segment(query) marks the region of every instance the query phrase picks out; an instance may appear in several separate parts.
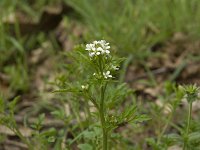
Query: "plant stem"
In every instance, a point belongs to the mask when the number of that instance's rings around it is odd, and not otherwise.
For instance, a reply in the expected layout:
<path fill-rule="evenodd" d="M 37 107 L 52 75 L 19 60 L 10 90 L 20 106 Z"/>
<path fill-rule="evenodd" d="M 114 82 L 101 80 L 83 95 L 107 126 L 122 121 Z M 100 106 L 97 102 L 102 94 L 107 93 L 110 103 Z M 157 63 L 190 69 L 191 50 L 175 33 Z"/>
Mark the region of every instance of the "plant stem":
<path fill-rule="evenodd" d="M 23 143 L 27 145 L 29 150 L 34 150 L 34 146 L 32 145 L 31 144 L 29 140 L 25 137 L 23 135 L 17 126 L 16 122 L 15 121 L 14 114 L 14 110 L 13 112 L 12 110 L 10 115 L 12 116 L 10 116 L 12 119 L 13 120 L 12 123 L 14 127 L 13 127 L 9 125 L 6 126 L 11 130 L 21 139 Z"/>
<path fill-rule="evenodd" d="M 99 114 L 100 116 L 101 126 L 103 134 L 103 140 L 102 144 L 103 150 L 107 150 L 107 132 L 105 119 L 104 108 L 104 102 L 105 92 L 107 84 L 108 83 L 104 84 L 102 81 L 101 83 L 100 98 Z M 103 62 L 102 63 L 103 59 L 100 57 L 99 60 L 99 70 L 102 76 L 103 76 L 103 67 L 104 69 Z"/>
<path fill-rule="evenodd" d="M 107 87 L 102 85 L 101 88 L 101 95 L 100 104 L 100 108 L 99 112 L 100 116 L 101 125 L 103 133 L 103 150 L 107 150 L 107 133 L 105 121 L 104 108 L 104 103 L 105 89 Z"/>
<path fill-rule="evenodd" d="M 31 145 L 29 141 L 25 138 L 19 130 L 18 128 L 13 128 L 15 129 L 10 128 L 22 141 L 23 142 L 27 145 L 30 150 L 34 150 L 33 146 Z"/>
<path fill-rule="evenodd" d="M 86 109 L 88 120 L 88 124 L 90 124 L 91 118 L 90 108 L 89 105 L 89 101 L 87 101 L 86 104 Z"/>
<path fill-rule="evenodd" d="M 192 102 L 190 102 L 189 107 L 188 117 L 187 122 L 187 127 L 186 134 L 190 133 L 189 132 L 190 124 L 191 120 L 192 106 Z"/>
<path fill-rule="evenodd" d="M 192 102 L 190 102 L 189 105 L 188 115 L 187 124 L 186 133 L 186 137 L 188 137 L 190 126 L 191 119 L 192 107 Z M 183 150 L 184 150 L 188 149 L 186 148 L 187 142 L 187 140 L 184 140 L 184 145 Z"/>
<path fill-rule="evenodd" d="M 169 117 L 168 118 L 166 123 L 163 129 L 158 137 L 158 139 L 157 143 L 160 144 L 160 141 L 166 130 L 167 129 L 172 118 L 174 113 L 174 110 L 171 111 L 173 112 L 171 112 Z"/>

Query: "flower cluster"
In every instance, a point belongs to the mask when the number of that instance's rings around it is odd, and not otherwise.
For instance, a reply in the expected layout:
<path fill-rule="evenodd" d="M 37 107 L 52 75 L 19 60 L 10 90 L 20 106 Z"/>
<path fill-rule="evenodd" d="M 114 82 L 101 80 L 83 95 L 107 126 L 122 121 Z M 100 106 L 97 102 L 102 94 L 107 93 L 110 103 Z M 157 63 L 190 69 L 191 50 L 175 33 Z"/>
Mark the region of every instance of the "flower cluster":
<path fill-rule="evenodd" d="M 93 77 L 94 76 L 97 78 L 101 78 L 103 74 L 103 78 L 106 79 L 114 77 L 109 73 L 112 73 L 108 70 L 108 71 L 102 73 L 104 74 L 97 73 L 93 73 Z"/>
<path fill-rule="evenodd" d="M 93 43 L 87 44 L 86 45 L 86 50 L 89 51 L 89 56 L 91 57 L 101 55 L 108 54 L 106 55 L 110 54 L 109 48 L 110 50 L 109 42 L 108 44 L 105 40 L 101 40 L 99 41 L 93 41 Z"/>
<path fill-rule="evenodd" d="M 110 48 L 109 43 L 108 43 L 104 40 L 101 40 L 97 41 L 93 41 L 92 43 L 86 44 L 86 47 L 85 51 L 86 49 L 89 53 L 89 56 L 92 58 L 99 58 L 101 57 L 96 57 L 101 55 L 105 57 L 102 58 L 108 59 L 107 55 L 108 56 L 110 56 L 110 50 L 109 50 Z M 102 68 L 106 70 L 102 70 L 101 74 L 97 72 L 93 74 L 97 78 L 101 78 L 103 77 L 104 79 L 113 78 L 112 73 L 111 75 L 111 71 L 114 71 L 119 70 L 119 67 L 111 63 L 111 65 L 110 62 L 111 61 L 103 61 L 103 63 L 109 63 L 109 64 L 103 65 L 104 67 L 107 66 L 106 68 Z M 98 60 L 100 59 L 96 59 L 94 60 Z M 82 88 L 84 88 L 83 86 Z"/>

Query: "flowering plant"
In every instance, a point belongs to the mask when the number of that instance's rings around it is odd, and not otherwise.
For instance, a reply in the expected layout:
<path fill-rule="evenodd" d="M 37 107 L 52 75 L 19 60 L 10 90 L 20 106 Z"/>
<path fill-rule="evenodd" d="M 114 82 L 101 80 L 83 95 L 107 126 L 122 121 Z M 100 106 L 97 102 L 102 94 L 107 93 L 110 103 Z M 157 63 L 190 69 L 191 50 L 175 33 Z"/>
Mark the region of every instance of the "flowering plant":
<path fill-rule="evenodd" d="M 113 146 L 112 144 L 111 135 L 113 130 L 128 123 L 136 123 L 141 122 L 149 118 L 144 115 L 140 115 L 137 113 L 136 104 L 128 102 L 126 104 L 124 101 L 128 96 L 129 98 L 133 97 L 133 90 L 129 89 L 125 83 L 119 85 L 117 74 L 120 68 L 120 64 L 123 60 L 112 55 L 109 44 L 105 40 L 95 41 L 86 45 L 86 47 L 82 46 L 76 47 L 75 52 L 75 56 L 73 56 L 78 63 L 81 67 L 80 71 L 84 77 L 81 82 L 81 76 L 75 80 L 80 80 L 76 86 L 70 85 L 64 87 L 69 87 L 64 89 L 56 90 L 56 92 L 71 92 L 82 97 L 87 105 L 84 106 L 87 107 L 87 119 L 89 120 L 90 126 L 94 125 L 96 127 L 101 128 L 101 132 L 99 141 L 100 145 L 100 149 L 106 150 Z M 90 141 L 88 146 L 93 148 Z M 124 111 L 121 106 L 125 104 L 130 106 L 123 106 Z"/>

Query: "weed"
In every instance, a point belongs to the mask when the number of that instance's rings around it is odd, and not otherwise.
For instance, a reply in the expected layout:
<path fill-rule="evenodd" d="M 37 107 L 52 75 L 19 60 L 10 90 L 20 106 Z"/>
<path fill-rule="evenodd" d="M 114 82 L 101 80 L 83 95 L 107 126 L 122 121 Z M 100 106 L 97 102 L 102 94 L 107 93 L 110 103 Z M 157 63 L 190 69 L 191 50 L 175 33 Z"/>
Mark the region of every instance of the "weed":
<path fill-rule="evenodd" d="M 99 41 L 95 41 L 92 43 L 86 45 L 86 50 L 81 46 L 76 48 L 75 54 L 76 52 L 78 55 L 77 61 L 81 62 L 83 70 L 83 74 L 85 73 L 89 75 L 85 77 L 84 85 L 79 84 L 79 86 L 71 87 L 66 88 L 68 89 L 61 89 L 54 92 L 70 92 L 78 95 L 84 98 L 85 106 L 87 110 L 87 119 L 89 123 L 89 127 L 93 126 L 100 127 L 102 131 L 101 135 L 102 139 L 102 144 L 101 149 L 107 150 L 111 148 L 112 141 L 110 137 L 114 129 L 118 128 L 118 127 L 126 125 L 128 123 L 136 123 L 144 121 L 148 119 L 146 116 L 138 114 L 135 104 L 130 104 L 130 106 L 125 108 L 122 112 L 118 111 L 120 107 L 126 96 L 126 95 L 130 95 L 130 90 L 121 90 L 127 86 L 123 85 L 124 84 L 117 85 L 118 81 L 112 79 L 116 79 L 115 75 L 119 69 L 119 65 L 122 60 L 111 55 L 109 43 L 103 40 Z M 94 141 L 89 143 L 83 145 L 79 145 L 79 148 L 83 149 L 87 147 L 92 147 L 93 149 L 95 145 Z M 90 102 L 92 103 L 93 107 L 95 107 L 95 111 L 91 112 Z M 98 120 L 100 123 L 100 125 L 94 121 L 94 120 Z M 88 137 L 91 139 L 93 137 Z M 88 54 L 85 52 L 88 51 Z"/>

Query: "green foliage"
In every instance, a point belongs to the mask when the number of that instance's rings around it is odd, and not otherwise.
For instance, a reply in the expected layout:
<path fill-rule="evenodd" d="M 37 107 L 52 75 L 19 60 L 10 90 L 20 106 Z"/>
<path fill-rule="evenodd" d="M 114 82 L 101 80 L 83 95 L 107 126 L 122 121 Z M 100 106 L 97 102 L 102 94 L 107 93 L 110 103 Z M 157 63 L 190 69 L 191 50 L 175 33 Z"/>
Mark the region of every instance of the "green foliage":
<path fill-rule="evenodd" d="M 85 103 L 89 125 L 96 124 L 95 120 L 99 120 L 100 124 L 98 125 L 102 130 L 102 137 L 103 144 L 101 148 L 106 149 L 108 148 L 109 134 L 111 134 L 115 128 L 117 128 L 124 124 L 131 123 L 137 123 L 145 121 L 150 118 L 143 115 L 138 115 L 136 107 L 134 104 L 130 104 L 129 103 L 130 107 L 125 107 L 125 111 L 118 111 L 123 103 L 127 96 L 131 95 L 133 92 L 128 88 L 126 84 L 118 84 L 118 80 L 112 80 L 112 78 L 117 79 L 113 76 L 116 75 L 119 65 L 122 60 L 112 56 L 110 53 L 108 44 L 103 41 L 95 41 L 92 43 L 96 46 L 97 50 L 100 49 L 100 52 L 97 52 L 90 48 L 91 44 L 86 44 L 86 50 L 81 46 L 76 48 L 73 55 L 74 61 L 80 65 L 80 71 L 84 77 L 84 83 L 81 79 L 81 75 L 79 78 L 82 85 L 76 81 L 76 77 L 74 86 L 67 83 L 63 86 L 69 88 L 57 90 L 54 92 L 65 92 L 83 97 L 84 99 L 83 103 Z M 93 132 L 87 132 L 89 131 L 83 133 L 86 140 L 90 136 L 94 135 Z M 89 101 L 91 102 L 96 109 L 95 113 L 90 111 Z M 84 144 L 78 146 L 81 149 L 92 147 L 88 144 Z M 88 48 L 89 55 L 85 52 Z M 63 83 L 58 83 L 58 85 L 63 85 Z M 76 100 L 78 100 L 80 104 L 80 98 Z M 101 50 L 98 46 L 103 48 Z M 91 115 L 94 113 L 96 115 Z M 107 46 L 107 49 L 104 48 Z"/>
<path fill-rule="evenodd" d="M 57 150 L 74 148 L 83 150 L 98 149 L 102 149 L 103 136 L 103 132 L 106 132 L 108 149 L 138 149 L 145 149 L 166 150 L 173 146 L 177 146 L 184 149 L 196 150 L 200 149 L 200 126 L 198 116 L 200 112 L 194 112 L 194 118 L 192 118 L 192 111 L 195 104 L 199 98 L 199 87 L 196 85 L 191 85 L 179 86 L 174 83 L 166 81 L 163 91 L 155 97 L 156 102 L 150 102 L 146 99 L 138 100 L 134 90 L 129 87 L 126 83 L 123 83 L 127 68 L 132 61 L 139 61 L 146 65 L 146 61 L 143 61 L 148 57 L 153 57 L 152 52 L 154 46 L 164 43 L 177 33 L 180 32 L 188 36 L 192 39 L 199 37 L 200 7 L 200 0 L 194 0 L 126 0 L 122 1 L 102 0 L 97 1 L 91 0 L 40 0 L 32 1 L 0 0 L 0 72 L 7 77 L 5 83 L 14 94 L 25 93 L 35 89 L 29 88 L 32 77 L 30 73 L 34 72 L 35 65 L 29 64 L 28 60 L 32 54 L 32 50 L 34 50 L 41 46 L 45 41 L 52 42 L 52 47 L 57 50 L 59 47 L 57 41 L 51 39 L 52 33 L 33 33 L 22 36 L 19 26 L 20 20 L 16 19 L 15 16 L 20 12 L 33 21 L 37 23 L 46 7 L 53 6 L 64 1 L 75 10 L 74 17 L 79 13 L 87 31 L 80 39 L 86 41 L 96 38 L 103 38 L 107 39 L 112 43 L 114 50 L 114 54 L 106 59 L 102 57 L 96 57 L 92 59 L 89 57 L 84 45 L 77 46 L 74 50 L 63 55 L 58 54 L 61 58 L 56 62 L 59 69 L 55 84 L 58 88 L 54 92 L 55 97 L 52 103 L 49 102 L 42 105 L 34 104 L 33 111 L 39 113 L 42 107 L 49 108 L 44 112 L 49 111 L 48 117 L 56 119 L 63 123 L 61 127 L 45 127 L 45 115 L 42 110 L 40 116 L 32 123 L 26 122 L 23 126 L 30 127 L 32 132 L 29 138 L 25 137 L 15 119 L 18 111 L 19 96 L 10 102 L 5 98 L 0 97 L 0 125 L 7 127 L 25 143 L 30 150 L 41 150 L 53 149 Z M 179 66 L 170 79 L 172 82 L 179 75 L 181 70 L 188 65 L 184 63 Z M 0 142 L 4 142 L 6 136 L 0 134 Z M 7 23 L 8 19 L 15 17 L 15 22 Z M 120 59 L 116 56 L 115 52 L 126 57 Z M 120 68 L 119 72 L 110 67 L 113 65 Z M 103 75 L 106 71 L 110 71 L 106 80 Z M 188 104 L 183 103 L 183 99 L 187 99 Z M 73 22 L 75 18 L 70 18 L 69 23 Z M 189 108 L 185 114 L 185 106 Z M 109 78 L 110 74 L 114 78 Z M 10 24 L 14 28 L 10 28 Z"/>
<path fill-rule="evenodd" d="M 17 60 L 17 61 L 16 65 L 8 66 L 4 68 L 6 73 L 9 75 L 10 81 L 10 87 L 12 90 L 16 90 L 27 91 L 29 86 L 29 78 L 27 68 L 20 60 Z"/>
<path fill-rule="evenodd" d="M 21 132 L 20 129 L 15 120 L 15 113 L 16 105 L 20 98 L 21 97 L 16 97 L 15 99 L 8 103 L 6 103 L 1 97 L 0 100 L 0 104 L 2 104 L 0 110 L 0 123 L 1 127 L 2 125 L 7 127 L 12 131 L 21 139 L 23 143 L 25 143 L 30 150 L 43 149 L 45 149 L 44 150 L 49 148 L 51 143 L 55 143 L 55 140 L 57 135 L 57 131 L 53 128 L 42 130 L 43 126 L 43 123 L 45 116 L 44 114 L 39 115 L 39 116 L 35 123 L 29 126 L 31 126 L 33 130 L 32 133 L 32 135 L 29 140 L 25 135 L 24 137 L 24 133 Z M 38 145 L 34 146 L 34 143 L 36 144 Z"/>
<path fill-rule="evenodd" d="M 91 145 L 87 144 L 79 144 L 78 147 L 80 150 L 92 150 L 93 149 Z"/>
<path fill-rule="evenodd" d="M 182 32 L 191 35 L 199 36 L 199 28 L 200 2 L 197 0 L 181 0 L 183 1 L 176 0 L 172 1 L 168 0 L 150 0 L 125 0 L 123 1 L 119 0 L 115 1 L 109 0 L 98 0 L 100 1 L 86 0 L 81 1 L 73 0 L 65 0 L 65 2 L 74 8 L 83 17 L 87 27 L 89 27 L 90 31 L 88 35 L 88 39 L 101 38 L 103 37 L 110 40 L 113 45 L 115 45 L 119 53 L 123 55 L 132 55 L 139 60 L 147 57 L 151 54 L 150 50 L 152 46 L 165 40 L 171 37 L 174 33 L 178 32 Z"/>
<path fill-rule="evenodd" d="M 164 120 L 164 127 L 163 127 L 158 135 L 157 140 L 153 138 L 148 138 L 147 141 L 149 144 L 154 149 L 161 149 L 165 150 L 169 148 L 171 146 L 175 145 L 184 149 L 184 150 L 189 149 L 198 149 L 199 145 L 200 144 L 198 139 L 199 137 L 199 129 L 197 128 L 192 127 L 194 126 L 198 126 L 197 124 L 199 123 L 192 121 L 191 117 L 192 107 L 192 103 L 199 98 L 198 97 L 199 88 L 195 85 L 176 86 L 175 84 L 170 84 L 172 83 L 168 82 L 166 84 L 166 98 L 170 100 L 166 103 L 171 105 L 171 109 L 166 120 Z M 181 127 L 179 127 L 172 122 L 173 118 L 174 117 L 179 105 L 180 105 L 183 98 L 186 98 L 188 103 L 188 108 L 187 119 L 184 119 L 187 121 L 185 125 L 183 122 Z M 176 132 L 172 133 L 168 133 L 166 132 L 168 127 L 174 128 Z M 165 104 L 164 107 L 162 108 L 165 108 Z M 160 116 L 159 114 L 158 117 Z"/>

